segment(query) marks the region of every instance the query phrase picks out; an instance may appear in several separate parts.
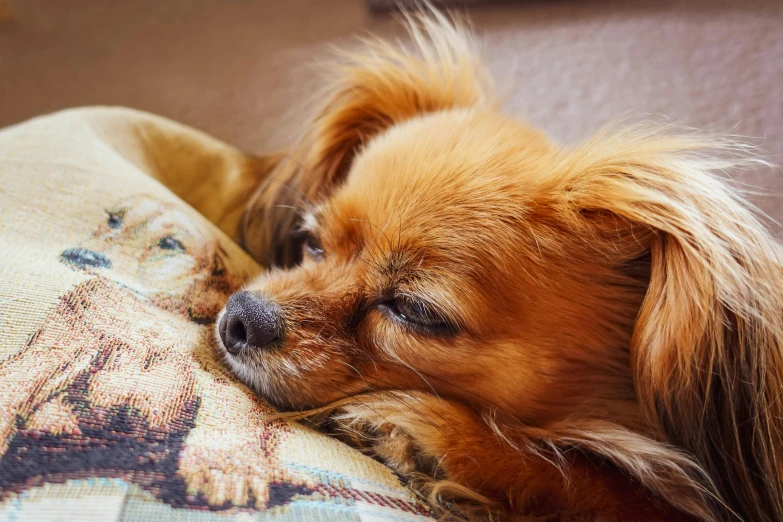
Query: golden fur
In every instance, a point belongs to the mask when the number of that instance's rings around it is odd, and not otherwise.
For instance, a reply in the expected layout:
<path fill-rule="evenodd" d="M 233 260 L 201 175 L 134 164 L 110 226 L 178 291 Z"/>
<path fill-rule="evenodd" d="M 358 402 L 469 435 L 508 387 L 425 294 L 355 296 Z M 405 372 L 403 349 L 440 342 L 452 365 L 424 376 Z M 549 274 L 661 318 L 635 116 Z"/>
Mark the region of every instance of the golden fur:
<path fill-rule="evenodd" d="M 273 350 L 247 350 L 224 357 L 235 373 L 280 409 L 327 413 L 326 421 L 404 472 L 426 472 L 431 478 L 426 488 L 443 501 L 461 500 L 443 513 L 477 518 L 481 512 L 518 520 L 783 521 L 781 465 L 783 294 L 782 248 L 718 173 L 751 164 L 745 147 L 714 138 L 648 125 L 605 131 L 583 144 L 563 148 L 528 126 L 501 114 L 468 32 L 435 11 L 410 22 L 415 50 L 373 41 L 332 68 L 336 78 L 298 148 L 272 172 L 253 197 L 242 225 L 246 246 L 269 265 L 284 265 L 257 278 L 247 289 L 278 304 L 285 322 L 285 341 Z M 399 307 L 440 326 L 438 330 L 412 321 Z M 303 256 L 298 229 L 313 237 Z"/>

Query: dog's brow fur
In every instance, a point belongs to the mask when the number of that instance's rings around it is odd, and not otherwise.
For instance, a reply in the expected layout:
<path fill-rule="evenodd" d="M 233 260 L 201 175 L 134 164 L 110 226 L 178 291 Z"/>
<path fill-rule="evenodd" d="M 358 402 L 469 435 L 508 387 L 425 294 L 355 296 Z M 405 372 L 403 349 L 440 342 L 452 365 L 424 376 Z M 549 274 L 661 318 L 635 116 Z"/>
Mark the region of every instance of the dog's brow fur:
<path fill-rule="evenodd" d="M 646 124 L 604 130 L 584 143 L 563 148 L 527 126 L 502 115 L 467 30 L 435 11 L 407 20 L 415 47 L 409 50 L 370 40 L 329 68 L 335 78 L 301 142 L 259 188 L 243 232 L 259 259 L 291 268 L 270 270 L 247 287 L 279 304 L 289 333 L 278 351 L 225 356 L 233 371 L 277 407 L 314 415 L 411 477 L 429 477 L 418 485 L 446 507 L 442 515 L 475 518 L 488 514 L 525 520 L 783 521 L 783 484 L 780 453 L 783 416 L 783 258 L 780 246 L 721 174 L 759 164 L 752 147 L 668 126 Z M 371 303 L 389 288 L 425 298 L 462 328 L 453 336 L 425 335 L 390 317 Z M 304 226 L 317 232 L 325 252 L 322 262 L 307 256 L 289 238 L 304 217 Z"/>

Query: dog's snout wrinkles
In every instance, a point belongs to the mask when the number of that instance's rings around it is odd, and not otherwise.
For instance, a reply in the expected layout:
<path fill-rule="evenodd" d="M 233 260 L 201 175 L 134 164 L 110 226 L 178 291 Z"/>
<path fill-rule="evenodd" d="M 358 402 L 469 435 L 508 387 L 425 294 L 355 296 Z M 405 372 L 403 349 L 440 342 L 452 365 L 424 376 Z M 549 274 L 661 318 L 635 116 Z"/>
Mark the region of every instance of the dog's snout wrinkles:
<path fill-rule="evenodd" d="M 71 248 L 64 251 L 61 255 L 61 261 L 83 268 L 93 267 L 102 268 L 111 268 L 112 264 L 110 260 L 105 256 L 99 253 L 87 249 L 79 248 Z"/>
<path fill-rule="evenodd" d="M 243 291 L 234 294 L 229 298 L 226 308 L 226 312 L 219 326 L 219 331 L 222 342 L 229 353 L 236 355 L 244 349 L 270 349 L 280 341 L 282 336 L 281 317 L 280 310 L 276 304 L 264 298 L 247 291 Z"/>

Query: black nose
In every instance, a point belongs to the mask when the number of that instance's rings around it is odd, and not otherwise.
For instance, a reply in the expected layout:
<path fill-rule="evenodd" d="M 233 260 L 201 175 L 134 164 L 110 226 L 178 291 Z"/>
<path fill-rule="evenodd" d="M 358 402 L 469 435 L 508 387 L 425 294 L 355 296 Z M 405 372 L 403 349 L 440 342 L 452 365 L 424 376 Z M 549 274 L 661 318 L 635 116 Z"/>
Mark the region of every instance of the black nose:
<path fill-rule="evenodd" d="M 81 268 L 95 267 L 102 268 L 109 268 L 113 265 L 108 258 L 101 254 L 90 250 L 79 248 L 71 248 L 64 251 L 60 257 L 61 261 L 65 263 L 75 265 Z"/>
<path fill-rule="evenodd" d="M 229 298 L 224 315 L 219 325 L 219 334 L 227 351 L 234 355 L 245 349 L 251 348 L 263 350 L 271 349 L 282 340 L 282 317 L 279 307 L 274 303 L 264 298 L 247 291 L 243 291 L 234 294 Z"/>

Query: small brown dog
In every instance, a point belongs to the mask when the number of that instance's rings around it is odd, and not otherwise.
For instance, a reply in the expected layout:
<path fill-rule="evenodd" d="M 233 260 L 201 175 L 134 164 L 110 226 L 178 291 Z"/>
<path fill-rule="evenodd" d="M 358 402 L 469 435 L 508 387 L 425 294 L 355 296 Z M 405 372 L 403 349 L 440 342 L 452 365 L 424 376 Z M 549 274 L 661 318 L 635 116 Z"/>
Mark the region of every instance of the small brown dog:
<path fill-rule="evenodd" d="M 503 519 L 577 521 L 783 521 L 782 445 L 783 409 L 783 268 L 780 246 L 716 172 L 751 163 L 736 156 L 744 147 L 692 134 L 673 136 L 647 126 L 603 133 L 584 145 L 563 148 L 529 127 L 499 113 L 467 32 L 436 12 L 411 23 L 416 53 L 375 42 L 334 69 L 338 78 L 291 162 L 282 162 L 260 189 L 245 219 L 245 245 L 260 257 L 291 269 L 273 269 L 230 298 L 217 328 L 229 366 L 280 410 L 331 412 L 331 420 L 347 430 L 359 430 L 362 442 L 401 471 L 428 471 L 431 493 L 455 506 L 482 507 Z"/>

